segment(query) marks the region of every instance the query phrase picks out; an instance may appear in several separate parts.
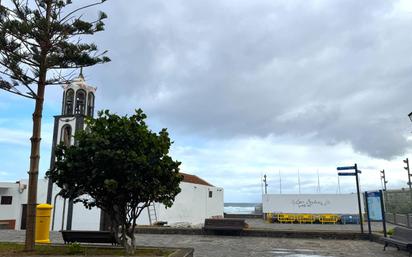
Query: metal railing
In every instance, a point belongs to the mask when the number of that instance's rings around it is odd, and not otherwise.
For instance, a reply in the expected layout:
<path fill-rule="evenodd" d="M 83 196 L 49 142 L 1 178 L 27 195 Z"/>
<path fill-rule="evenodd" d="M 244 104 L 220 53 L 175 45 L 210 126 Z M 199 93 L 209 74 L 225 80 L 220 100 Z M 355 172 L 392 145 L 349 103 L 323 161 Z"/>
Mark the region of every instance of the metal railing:
<path fill-rule="evenodd" d="M 407 214 L 391 213 L 386 213 L 385 216 L 387 222 L 390 223 L 397 225 L 411 228 L 412 226 L 412 215 L 411 213 Z"/>

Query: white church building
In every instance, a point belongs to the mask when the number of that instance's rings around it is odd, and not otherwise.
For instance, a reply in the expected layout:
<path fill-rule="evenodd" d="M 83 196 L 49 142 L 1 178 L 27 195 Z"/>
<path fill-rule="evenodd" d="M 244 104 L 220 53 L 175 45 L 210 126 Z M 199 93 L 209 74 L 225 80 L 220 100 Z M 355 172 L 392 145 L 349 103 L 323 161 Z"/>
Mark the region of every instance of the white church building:
<path fill-rule="evenodd" d="M 203 224 L 205 218 L 223 217 L 223 189 L 212 185 L 204 180 L 194 175 L 181 173 L 184 178 L 180 185 L 181 191 L 177 196 L 172 207 L 167 209 L 161 204 L 155 203 L 150 206 L 147 211 L 143 211 L 137 222 L 140 225 L 147 225 L 162 221 L 170 225 L 178 223 L 185 223 L 193 225 Z M 50 168 L 53 168 L 55 159 L 54 150 L 59 143 L 74 144 L 74 133 L 85 128 L 84 121 L 85 117 L 94 115 L 95 88 L 86 84 L 84 78 L 81 74 L 79 77 L 63 87 L 64 89 L 61 115 L 55 116 L 52 151 Z M 60 189 L 45 179 L 40 179 L 38 183 L 38 203 L 49 203 L 53 205 L 51 230 L 107 230 L 107 219 L 99 208 L 86 209 L 80 202 L 75 204 L 71 201 L 61 198 L 58 194 Z M 15 183 L 5 182 L 0 182 L 0 229 L 26 229 L 27 188 L 28 180 L 22 180 Z"/>

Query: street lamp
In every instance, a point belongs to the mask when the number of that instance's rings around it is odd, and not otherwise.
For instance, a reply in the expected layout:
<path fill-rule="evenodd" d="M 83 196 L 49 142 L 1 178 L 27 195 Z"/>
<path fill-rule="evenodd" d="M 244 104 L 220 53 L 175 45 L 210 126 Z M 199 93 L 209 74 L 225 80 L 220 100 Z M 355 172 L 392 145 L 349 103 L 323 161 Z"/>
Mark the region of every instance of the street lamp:
<path fill-rule="evenodd" d="M 412 112 L 408 114 L 408 116 L 412 123 Z"/>
<path fill-rule="evenodd" d="M 383 171 L 380 171 L 381 175 L 381 181 L 383 185 L 383 190 L 385 191 L 387 190 L 386 185 L 388 182 L 386 179 L 385 170 L 381 170 Z"/>

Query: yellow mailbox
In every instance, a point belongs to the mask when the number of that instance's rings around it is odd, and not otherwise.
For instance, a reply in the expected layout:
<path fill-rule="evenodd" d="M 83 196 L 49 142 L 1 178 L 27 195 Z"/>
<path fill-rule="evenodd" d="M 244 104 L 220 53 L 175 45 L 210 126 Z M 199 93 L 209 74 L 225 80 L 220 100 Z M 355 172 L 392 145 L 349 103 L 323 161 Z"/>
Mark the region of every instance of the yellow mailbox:
<path fill-rule="evenodd" d="M 38 204 L 36 210 L 36 238 L 35 242 L 38 243 L 50 243 L 50 237 L 49 233 L 50 227 L 50 221 L 51 215 L 52 205 L 46 204 Z"/>

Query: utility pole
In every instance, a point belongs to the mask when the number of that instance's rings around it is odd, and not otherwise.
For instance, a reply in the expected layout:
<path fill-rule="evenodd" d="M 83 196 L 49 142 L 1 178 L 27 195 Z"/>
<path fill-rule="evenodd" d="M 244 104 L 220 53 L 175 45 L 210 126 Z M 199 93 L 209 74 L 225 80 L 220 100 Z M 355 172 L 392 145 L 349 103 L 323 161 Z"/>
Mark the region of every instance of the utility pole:
<path fill-rule="evenodd" d="M 408 174 L 408 183 L 407 183 L 409 187 L 410 191 L 412 188 L 411 177 L 409 165 L 409 161 L 407 157 L 405 160 L 402 161 L 407 165 L 403 168 L 406 170 L 407 170 Z"/>
<path fill-rule="evenodd" d="M 281 176 L 281 172 L 279 169 L 279 186 L 280 194 L 282 194 L 282 183 Z"/>
<path fill-rule="evenodd" d="M 383 187 L 383 190 L 386 191 L 387 189 L 386 185 L 388 182 L 386 179 L 385 170 L 382 170 L 381 172 L 380 170 L 381 176 L 380 175 Z"/>
<path fill-rule="evenodd" d="M 267 176 L 266 173 L 263 177 L 265 178 L 263 178 L 264 188 L 264 193 L 267 194 L 267 185 L 268 187 L 267 180 Z"/>

